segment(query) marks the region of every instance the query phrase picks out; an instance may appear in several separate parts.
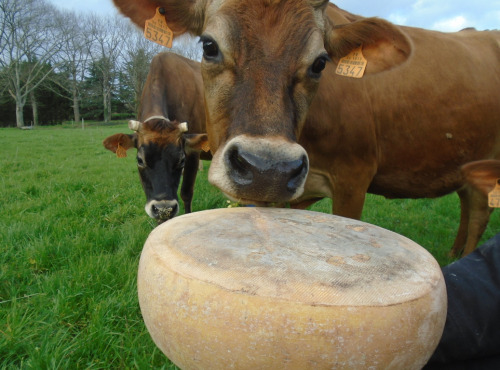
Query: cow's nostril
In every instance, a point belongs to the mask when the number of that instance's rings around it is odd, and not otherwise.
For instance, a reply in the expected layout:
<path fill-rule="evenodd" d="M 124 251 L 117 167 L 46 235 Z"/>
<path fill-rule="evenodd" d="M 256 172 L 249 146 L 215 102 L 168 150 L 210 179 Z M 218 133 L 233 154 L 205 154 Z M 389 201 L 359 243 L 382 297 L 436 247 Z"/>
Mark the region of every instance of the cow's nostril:
<path fill-rule="evenodd" d="M 294 161 L 291 167 L 289 180 L 287 184 L 287 190 L 290 192 L 295 192 L 302 182 L 304 177 L 307 175 L 308 169 L 308 161 L 307 156 L 304 155 L 300 160 Z"/>
<path fill-rule="evenodd" d="M 228 151 L 227 154 L 227 159 L 229 163 L 229 168 L 233 171 L 233 177 L 238 183 L 242 185 L 251 183 L 253 179 L 253 166 L 249 162 L 244 156 L 236 145 Z"/>
<path fill-rule="evenodd" d="M 284 203 L 296 198 L 303 192 L 309 166 L 307 154 L 299 144 L 277 138 L 256 138 L 244 136 L 231 139 L 226 145 L 219 157 L 216 152 L 209 174 L 209 179 L 211 183 L 217 186 L 232 198 L 247 202 L 253 201 L 261 203 Z"/>

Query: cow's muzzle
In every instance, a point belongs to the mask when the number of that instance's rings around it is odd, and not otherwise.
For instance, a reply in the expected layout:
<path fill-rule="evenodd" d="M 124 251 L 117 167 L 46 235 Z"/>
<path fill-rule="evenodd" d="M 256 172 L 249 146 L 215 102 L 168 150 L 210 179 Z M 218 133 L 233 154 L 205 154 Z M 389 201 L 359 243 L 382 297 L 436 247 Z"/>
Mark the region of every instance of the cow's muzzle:
<path fill-rule="evenodd" d="M 296 198 L 302 194 L 309 167 L 308 157 L 305 151 L 300 145 L 277 137 L 265 138 L 254 138 L 242 135 L 231 140 L 221 149 L 215 155 L 210 168 L 209 179 L 212 184 L 218 187 L 230 197 L 243 203 L 280 203 L 287 202 Z"/>
<path fill-rule="evenodd" d="M 145 207 L 146 213 L 152 218 L 156 219 L 159 224 L 168 220 L 176 216 L 178 212 L 179 208 L 178 202 L 175 200 L 152 200 L 147 203 Z"/>

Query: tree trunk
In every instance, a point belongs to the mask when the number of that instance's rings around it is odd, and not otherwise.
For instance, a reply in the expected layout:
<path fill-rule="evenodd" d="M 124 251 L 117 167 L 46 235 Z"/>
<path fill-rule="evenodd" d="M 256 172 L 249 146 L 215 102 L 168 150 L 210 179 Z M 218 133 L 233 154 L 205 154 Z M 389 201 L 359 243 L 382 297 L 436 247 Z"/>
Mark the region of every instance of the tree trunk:
<path fill-rule="evenodd" d="M 16 124 L 18 128 L 20 128 L 24 126 L 24 117 L 23 113 L 24 103 L 23 105 L 21 101 L 16 101 Z"/>
<path fill-rule="evenodd" d="M 111 92 L 109 88 L 107 88 L 104 94 L 104 119 L 106 123 L 109 123 L 111 120 Z"/>
<path fill-rule="evenodd" d="M 107 123 L 109 122 L 108 115 L 108 104 L 107 91 L 105 87 L 103 89 L 103 118 L 105 123 Z"/>
<path fill-rule="evenodd" d="M 107 96 L 108 98 L 108 105 L 107 110 L 108 108 L 107 114 L 107 118 L 108 118 L 107 122 L 111 122 L 112 114 L 112 107 L 111 96 L 111 92 L 110 90 Z"/>
<path fill-rule="evenodd" d="M 80 116 L 79 101 L 76 90 L 73 90 L 73 106 L 74 118 L 74 122 L 77 123 L 80 121 Z"/>
<path fill-rule="evenodd" d="M 109 108 L 110 102 L 110 90 L 106 83 L 107 79 L 108 78 L 104 78 L 103 77 L 102 87 L 103 108 L 103 118 L 105 123 L 109 123 L 110 119 L 109 115 L 110 107 Z M 103 76 L 104 77 L 108 76 L 105 74 L 103 74 Z"/>
<path fill-rule="evenodd" d="M 33 115 L 33 124 L 34 126 L 38 126 L 38 108 L 37 101 L 35 96 L 35 92 L 33 89 L 30 93 L 30 97 Z"/>

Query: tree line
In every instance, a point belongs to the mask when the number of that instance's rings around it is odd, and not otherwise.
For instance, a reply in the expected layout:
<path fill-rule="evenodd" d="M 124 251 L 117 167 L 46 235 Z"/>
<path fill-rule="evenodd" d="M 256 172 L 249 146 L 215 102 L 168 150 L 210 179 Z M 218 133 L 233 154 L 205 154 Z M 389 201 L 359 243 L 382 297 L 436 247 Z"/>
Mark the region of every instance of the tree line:
<path fill-rule="evenodd" d="M 0 127 L 55 124 L 65 121 L 97 120 L 109 122 L 113 119 L 128 118 L 136 115 L 141 94 L 153 56 L 166 49 L 145 39 L 141 31 L 120 15 L 106 16 L 95 14 L 81 14 L 69 11 L 60 11 L 45 0 L 0 0 Z M 191 38 L 184 38 L 174 44 L 173 51 L 192 59 L 200 59 L 200 48 Z"/>

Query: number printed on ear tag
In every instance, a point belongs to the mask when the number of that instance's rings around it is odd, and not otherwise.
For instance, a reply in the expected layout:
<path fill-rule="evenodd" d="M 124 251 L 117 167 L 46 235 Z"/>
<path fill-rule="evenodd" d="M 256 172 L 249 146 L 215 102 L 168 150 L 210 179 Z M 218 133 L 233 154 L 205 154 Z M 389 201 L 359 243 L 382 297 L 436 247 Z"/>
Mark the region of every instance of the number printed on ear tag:
<path fill-rule="evenodd" d="M 364 57 L 362 53 L 362 49 L 360 45 L 360 47 L 354 50 L 346 56 L 340 59 L 339 63 L 336 70 L 336 74 L 347 77 L 356 78 L 362 78 L 364 74 L 367 65 L 367 61 Z"/>
<path fill-rule="evenodd" d="M 157 7 L 155 16 L 145 22 L 144 36 L 149 40 L 157 43 L 163 46 L 170 48 L 172 47 L 173 35 L 172 30 L 168 27 L 165 16 L 160 13 L 160 7 Z"/>

